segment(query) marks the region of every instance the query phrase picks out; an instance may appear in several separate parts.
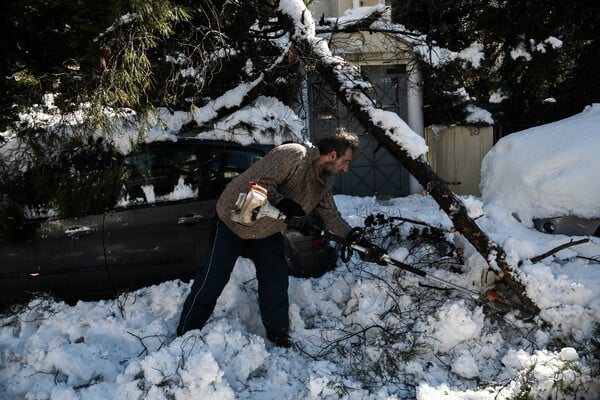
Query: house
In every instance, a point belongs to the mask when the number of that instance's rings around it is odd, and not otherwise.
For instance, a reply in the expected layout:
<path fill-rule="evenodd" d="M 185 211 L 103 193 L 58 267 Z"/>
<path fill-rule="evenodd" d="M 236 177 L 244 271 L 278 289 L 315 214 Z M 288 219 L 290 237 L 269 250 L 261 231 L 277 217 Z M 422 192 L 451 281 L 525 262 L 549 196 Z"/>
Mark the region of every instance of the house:
<path fill-rule="evenodd" d="M 389 8 L 384 7 L 391 1 L 373 0 L 318 0 L 309 5 L 319 34 L 329 41 L 329 46 L 333 53 L 358 66 L 373 85 L 373 95 L 382 109 L 395 112 L 417 133 L 424 136 L 429 147 L 428 161 L 439 176 L 453 184 L 452 189 L 458 194 L 479 195 L 479 171 L 482 158 L 492 145 L 493 139 L 492 127 L 424 127 L 423 110 L 422 77 L 416 65 L 412 41 L 395 32 L 386 31 L 385 24 L 391 20 Z M 334 187 L 334 192 L 353 195 L 401 196 L 421 192 L 422 188 L 418 183 L 386 149 L 379 147 L 377 141 L 355 120 L 327 86 L 320 83 L 317 76 L 310 78 L 307 87 L 307 112 L 308 128 L 312 139 L 317 140 L 341 125 L 361 136 L 361 149 L 355 157 L 349 173 L 337 178 Z M 343 29 L 374 9 L 381 14 L 377 22 L 384 28 L 377 31 L 371 29 L 347 30 Z"/>

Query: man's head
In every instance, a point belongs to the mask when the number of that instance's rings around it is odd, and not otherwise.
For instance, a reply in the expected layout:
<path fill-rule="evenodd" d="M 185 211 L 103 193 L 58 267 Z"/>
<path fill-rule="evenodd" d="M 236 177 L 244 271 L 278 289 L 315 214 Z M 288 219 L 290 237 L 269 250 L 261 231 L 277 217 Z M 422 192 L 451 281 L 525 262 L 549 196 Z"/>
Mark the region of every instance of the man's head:
<path fill-rule="evenodd" d="M 330 175 L 336 175 L 341 172 L 347 172 L 354 153 L 358 148 L 359 139 L 356 135 L 348 132 L 343 128 L 339 128 L 335 133 L 321 140 L 318 144 L 319 151 L 321 155 L 317 164 L 320 171 Z"/>

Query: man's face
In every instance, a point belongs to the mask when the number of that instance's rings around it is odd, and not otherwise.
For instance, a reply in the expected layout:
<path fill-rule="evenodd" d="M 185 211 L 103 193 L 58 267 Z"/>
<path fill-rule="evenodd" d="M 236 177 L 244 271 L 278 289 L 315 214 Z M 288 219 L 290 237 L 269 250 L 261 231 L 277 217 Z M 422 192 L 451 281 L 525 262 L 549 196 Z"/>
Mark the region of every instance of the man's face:
<path fill-rule="evenodd" d="M 343 155 L 339 156 L 333 150 L 333 159 L 325 164 L 323 170 L 327 173 L 334 176 L 342 172 L 347 172 L 349 168 L 350 163 L 352 159 L 353 153 L 352 149 L 349 147 Z"/>

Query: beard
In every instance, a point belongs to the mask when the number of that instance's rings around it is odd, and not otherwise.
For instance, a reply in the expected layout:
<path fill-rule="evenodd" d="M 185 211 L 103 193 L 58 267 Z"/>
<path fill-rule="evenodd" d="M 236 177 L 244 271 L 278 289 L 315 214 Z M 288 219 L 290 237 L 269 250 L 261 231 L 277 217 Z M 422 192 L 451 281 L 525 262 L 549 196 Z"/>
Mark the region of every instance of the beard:
<path fill-rule="evenodd" d="M 336 168 L 336 164 L 335 161 L 324 163 L 321 170 L 321 176 L 326 177 L 333 177 L 337 175 L 340 171 L 340 170 Z"/>

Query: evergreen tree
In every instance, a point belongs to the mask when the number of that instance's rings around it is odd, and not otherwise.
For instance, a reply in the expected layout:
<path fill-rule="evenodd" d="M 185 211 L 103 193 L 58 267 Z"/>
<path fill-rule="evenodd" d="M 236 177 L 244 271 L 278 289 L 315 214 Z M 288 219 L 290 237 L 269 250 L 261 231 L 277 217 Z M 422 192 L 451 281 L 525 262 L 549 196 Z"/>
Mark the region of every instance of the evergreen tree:
<path fill-rule="evenodd" d="M 0 165 L 0 238 L 16 226 L 14 215 L 20 216 L 23 205 L 53 202 L 63 210 L 71 206 L 71 198 L 57 198 L 61 184 L 79 188 L 83 180 L 92 181 L 97 178 L 73 169 L 87 164 L 81 160 L 93 153 L 106 162 L 108 175 L 116 152 L 111 142 L 96 139 L 99 133 L 110 139 L 111 131 L 94 129 L 105 120 L 105 110 L 132 109 L 140 113 L 158 107 L 189 111 L 194 107 L 201 107 L 239 85 L 260 81 L 260 88 L 251 95 L 273 95 L 284 101 L 293 102 L 298 72 L 294 61 L 283 56 L 290 50 L 279 40 L 289 32 L 274 18 L 276 9 L 272 3 L 259 0 L 232 1 L 220 0 L 110 0 L 102 2 L 83 0 L 25 0 L 9 3 L 0 17 L 1 34 L 8 40 L 1 41 L 0 88 L 5 95 L 0 100 L 0 132 L 12 127 L 23 145 L 17 166 L 2 156 Z M 83 105 L 88 104 L 86 118 L 78 127 L 70 124 L 42 127 L 19 122 L 19 114 L 36 109 L 60 116 Z M 97 192 L 113 198 L 119 176 L 111 177 L 111 185 Z M 90 208 L 101 209 L 104 199 L 86 199 Z M 52 94 L 53 106 L 44 107 L 45 97 Z M 222 116 L 231 110 L 216 110 Z M 65 168 L 70 171 L 69 177 L 62 174 Z M 0 135 L 0 148 L 5 143 Z"/>
<path fill-rule="evenodd" d="M 4 95 L 0 100 L 0 129 L 4 130 L 16 120 L 17 114 L 36 104 L 42 103 L 42 96 L 46 93 L 58 94 L 56 101 L 58 105 L 68 108 L 79 100 L 86 100 L 86 93 L 91 93 L 95 87 L 94 72 L 97 68 L 99 49 L 94 41 L 102 29 L 108 26 L 119 14 L 118 1 L 111 0 L 104 2 L 84 0 L 25 0 L 8 2 L 4 7 L 0 19 L 0 33 L 3 39 L 0 43 L 0 51 L 3 56 L 0 60 L 0 90 Z"/>
<path fill-rule="evenodd" d="M 600 59 L 599 43 L 600 15 L 597 4 L 585 1 L 563 2 L 555 0 L 544 2 L 534 2 L 527 0 L 504 2 L 474 0 L 457 1 L 410 0 L 393 2 L 393 17 L 396 22 L 426 34 L 431 43 L 458 52 L 473 43 L 480 43 L 486 56 L 479 67 L 453 62 L 438 67 L 424 64 L 427 119 L 427 123 L 450 123 L 461 122 L 463 105 L 457 98 L 456 93 L 459 88 L 465 88 L 469 96 L 467 101 L 491 111 L 496 122 L 509 132 L 557 120 L 581 111 L 587 105 L 600 100 L 600 81 L 592 71 Z"/>
<path fill-rule="evenodd" d="M 9 4 L 0 18 L 3 36 L 2 51 L 0 87 L 6 95 L 0 101 L 0 124 L 3 130 L 15 122 L 19 112 L 42 102 L 44 93 L 56 94 L 55 103 L 63 112 L 86 101 L 98 107 L 129 108 L 140 111 L 160 106 L 189 110 L 191 105 L 200 106 L 242 83 L 254 81 L 267 70 L 273 70 L 272 76 L 287 77 L 297 72 L 287 63 L 279 61 L 288 49 L 280 48 L 278 38 L 286 34 L 274 17 L 276 9 L 272 3 L 259 0 L 234 1 L 214 0 L 193 1 L 185 0 L 110 0 L 102 3 L 86 0 L 25 0 Z M 289 101 L 291 79 L 265 79 L 262 94 L 275 94 Z"/>

